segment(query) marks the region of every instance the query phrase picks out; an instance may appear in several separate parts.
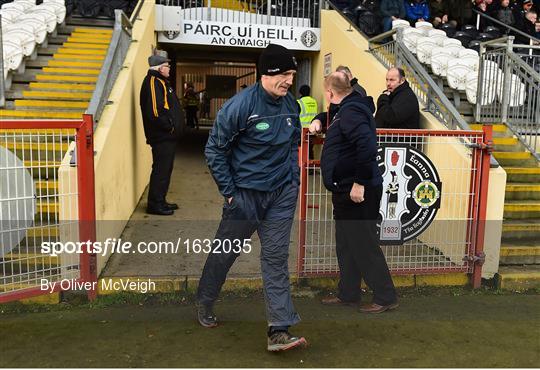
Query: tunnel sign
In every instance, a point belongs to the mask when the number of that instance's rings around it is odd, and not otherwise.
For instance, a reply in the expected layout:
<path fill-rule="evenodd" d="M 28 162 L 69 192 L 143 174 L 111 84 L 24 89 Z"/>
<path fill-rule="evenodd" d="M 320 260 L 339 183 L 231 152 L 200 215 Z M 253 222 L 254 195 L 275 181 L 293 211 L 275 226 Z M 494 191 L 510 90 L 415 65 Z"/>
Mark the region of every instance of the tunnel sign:
<path fill-rule="evenodd" d="M 192 44 L 222 46 L 264 48 L 271 43 L 276 43 L 293 50 L 305 50 L 316 51 L 320 50 L 320 30 L 316 28 L 297 27 L 260 24 L 234 23 L 230 23 L 209 21 L 183 20 L 179 31 L 169 31 L 159 32 L 158 37 L 158 42 L 171 43 Z"/>
<path fill-rule="evenodd" d="M 377 158 L 383 178 L 383 191 L 380 208 L 380 238 L 381 244 L 401 244 L 418 236 L 431 224 L 440 206 L 442 184 L 436 168 L 427 156 L 413 146 L 394 144 L 379 146 Z"/>

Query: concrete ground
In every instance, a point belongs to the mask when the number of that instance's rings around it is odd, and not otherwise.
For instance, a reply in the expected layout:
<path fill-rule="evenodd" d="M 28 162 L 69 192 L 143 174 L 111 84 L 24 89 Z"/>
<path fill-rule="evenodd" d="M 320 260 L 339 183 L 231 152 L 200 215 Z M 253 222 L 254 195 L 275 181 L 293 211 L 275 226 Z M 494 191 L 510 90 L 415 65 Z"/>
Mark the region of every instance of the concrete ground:
<path fill-rule="evenodd" d="M 189 297 L 159 295 L 117 296 L 101 297 L 94 304 L 74 305 L 65 303 L 51 308 L 0 305 L 0 331 L 2 335 L 0 367 L 265 367 L 433 367 L 437 368 L 454 367 L 537 367 L 540 362 L 540 300 L 537 295 L 471 292 L 453 289 L 441 293 L 436 289 L 423 294 L 401 292 L 400 306 L 397 310 L 379 315 L 362 315 L 353 307 L 328 307 L 320 304 L 318 296 L 300 294 L 293 300 L 303 321 L 290 331 L 307 337 L 309 348 L 274 354 L 266 352 L 265 317 L 262 297 L 259 292 L 242 296 L 226 296 L 217 304 L 216 312 L 223 325 L 213 329 L 202 328 L 195 322 L 193 305 Z"/>
<path fill-rule="evenodd" d="M 135 253 L 113 254 L 101 275 L 103 277 L 124 277 L 128 276 L 149 277 L 165 276 L 170 277 L 199 277 L 207 255 L 203 253 L 187 253 L 184 241 L 198 239 L 213 239 L 218 226 L 224 201 L 218 190 L 205 162 L 204 153 L 208 131 L 203 129 L 188 134 L 179 142 L 167 201 L 179 203 L 179 208 L 173 216 L 163 216 L 147 215 L 145 212 L 147 200 L 147 188 L 120 239 L 134 243 L 142 241 L 176 241 L 181 238 L 181 247 L 177 253 L 167 253 L 143 254 Z M 252 237 L 253 249 L 249 254 L 241 254 L 230 271 L 229 277 L 253 277 L 260 276 L 260 265 L 259 261 L 260 245 L 256 232 Z M 291 273 L 296 270 L 297 221 L 295 222 L 291 236 L 291 243 L 289 264 Z"/>

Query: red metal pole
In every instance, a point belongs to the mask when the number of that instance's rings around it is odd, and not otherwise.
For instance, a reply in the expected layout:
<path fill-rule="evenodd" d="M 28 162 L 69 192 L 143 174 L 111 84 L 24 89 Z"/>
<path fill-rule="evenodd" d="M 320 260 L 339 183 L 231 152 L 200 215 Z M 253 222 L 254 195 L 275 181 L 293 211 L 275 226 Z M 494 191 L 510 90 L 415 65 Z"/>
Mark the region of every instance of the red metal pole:
<path fill-rule="evenodd" d="M 490 159 L 492 144 L 492 126 L 488 125 L 484 125 L 483 128 L 484 135 L 483 148 L 481 152 L 480 169 L 480 186 L 478 210 L 478 217 L 477 222 L 478 224 L 476 236 L 474 263 L 472 278 L 472 285 L 474 289 L 479 288 L 481 284 L 482 266 L 484 259 L 484 254 L 483 250 L 486 225 L 488 189 L 489 183 Z"/>
<path fill-rule="evenodd" d="M 77 151 L 78 195 L 79 229 L 79 233 L 80 241 L 85 242 L 89 241 L 93 243 L 96 239 L 96 232 L 95 191 L 94 168 L 93 124 L 93 119 L 91 115 L 84 114 L 83 117 L 83 125 L 77 132 Z M 81 280 L 85 282 L 97 282 L 97 261 L 96 254 L 85 250 L 80 259 L 80 266 Z M 95 299 L 97 295 L 96 289 L 88 290 L 88 298 L 91 300 Z M 96 286 L 96 283 L 91 286 Z"/>
<path fill-rule="evenodd" d="M 307 189 L 308 171 L 307 166 L 309 158 L 309 139 L 308 130 L 304 128 L 302 134 L 299 159 L 300 161 L 300 209 L 299 232 L 298 246 L 297 269 L 298 278 L 302 276 L 304 272 L 305 246 L 306 234 L 307 195 Z"/>

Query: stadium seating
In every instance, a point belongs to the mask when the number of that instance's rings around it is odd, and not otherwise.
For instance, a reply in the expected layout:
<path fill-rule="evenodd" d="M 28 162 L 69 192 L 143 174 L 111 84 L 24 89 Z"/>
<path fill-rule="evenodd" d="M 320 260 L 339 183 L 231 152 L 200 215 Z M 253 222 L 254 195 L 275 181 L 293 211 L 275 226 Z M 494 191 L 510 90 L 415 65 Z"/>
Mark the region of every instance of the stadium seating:
<path fill-rule="evenodd" d="M 9 89 L 11 82 L 10 74 L 15 73 L 23 73 L 25 69 L 25 58 L 31 59 L 35 59 L 36 55 L 37 46 L 41 45 L 45 46 L 47 34 L 53 34 L 56 30 L 57 25 L 63 23 L 66 15 L 66 9 L 61 0 L 44 0 L 42 4 L 36 5 L 35 1 L 29 0 L 18 0 L 11 2 L 2 4 L 0 11 L 2 16 L 3 54 L 3 68 L 4 72 L 2 77 L 6 83 L 6 88 Z"/>

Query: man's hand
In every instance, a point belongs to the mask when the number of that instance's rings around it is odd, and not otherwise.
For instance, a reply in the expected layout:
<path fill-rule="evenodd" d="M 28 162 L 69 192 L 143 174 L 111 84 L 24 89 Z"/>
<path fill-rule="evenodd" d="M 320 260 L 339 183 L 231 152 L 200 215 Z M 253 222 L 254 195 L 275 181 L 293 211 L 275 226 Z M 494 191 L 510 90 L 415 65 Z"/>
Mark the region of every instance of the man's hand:
<path fill-rule="evenodd" d="M 233 197 L 229 197 L 227 200 L 229 205 L 230 205 L 233 199 Z"/>
<path fill-rule="evenodd" d="M 397 17 L 393 16 L 391 16 L 391 18 L 393 21 L 399 19 Z"/>
<path fill-rule="evenodd" d="M 448 15 L 444 15 L 442 18 L 442 22 L 445 23 L 449 22 L 448 21 Z"/>
<path fill-rule="evenodd" d="M 311 123 L 309 127 L 309 131 L 311 134 L 320 133 L 321 131 L 322 122 L 319 120 L 318 119 L 314 119 Z"/>
<path fill-rule="evenodd" d="M 383 95 L 384 94 L 388 96 L 392 93 L 391 92 L 387 90 L 383 91 Z"/>
<path fill-rule="evenodd" d="M 365 192 L 364 186 L 356 183 L 354 183 L 351 189 L 350 194 L 351 200 L 356 203 L 360 203 L 364 201 L 364 190 Z"/>

